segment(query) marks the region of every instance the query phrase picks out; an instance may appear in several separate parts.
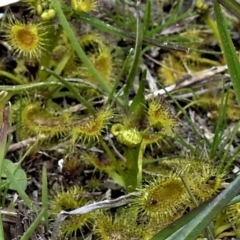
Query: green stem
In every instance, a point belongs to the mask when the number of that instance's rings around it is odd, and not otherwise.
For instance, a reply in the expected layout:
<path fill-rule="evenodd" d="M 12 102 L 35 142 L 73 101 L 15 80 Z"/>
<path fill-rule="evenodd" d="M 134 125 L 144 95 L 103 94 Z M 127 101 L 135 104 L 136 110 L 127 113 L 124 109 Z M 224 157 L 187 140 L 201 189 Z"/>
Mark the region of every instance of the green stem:
<path fill-rule="evenodd" d="M 55 82 L 42 82 L 26 84 L 16 86 L 0 85 L 0 91 L 5 91 L 13 93 L 18 93 L 22 91 L 24 91 L 31 90 L 35 88 L 39 88 L 53 86 L 62 86 L 62 84 L 58 82 L 54 81 Z"/>
<path fill-rule="evenodd" d="M 142 166 L 142 161 L 140 157 L 142 151 L 141 150 L 141 146 L 142 144 L 141 143 L 139 144 L 133 148 L 128 148 L 126 147 L 125 151 L 124 156 L 126 160 L 126 174 L 124 175 L 124 179 L 126 187 L 126 191 L 129 193 L 137 190 L 135 189 L 137 188 L 141 188 L 141 184 Z"/>
<path fill-rule="evenodd" d="M 137 185 L 140 186 L 141 186 L 142 180 L 142 172 L 143 160 L 143 156 L 145 151 L 146 145 L 142 143 L 141 144 L 140 149 L 138 157 L 138 168 L 137 181 Z"/>

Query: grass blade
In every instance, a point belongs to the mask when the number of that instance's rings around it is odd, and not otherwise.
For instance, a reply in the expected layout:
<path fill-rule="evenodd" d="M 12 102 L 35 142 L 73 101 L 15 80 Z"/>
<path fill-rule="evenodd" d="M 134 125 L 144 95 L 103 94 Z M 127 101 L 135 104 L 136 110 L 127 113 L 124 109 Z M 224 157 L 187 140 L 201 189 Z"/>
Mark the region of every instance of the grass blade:
<path fill-rule="evenodd" d="M 240 65 L 237 54 L 227 28 L 227 26 L 219 4 L 217 0 L 213 0 L 214 7 L 214 11 L 216 16 L 216 20 L 219 33 L 222 47 L 223 54 L 226 62 L 228 66 L 229 74 L 230 74 L 233 85 L 236 95 L 239 106 L 240 104 L 240 73 L 239 68 L 240 70 Z"/>
<path fill-rule="evenodd" d="M 26 240 L 30 239 L 33 234 L 35 230 L 39 225 L 42 220 L 42 219 L 45 214 L 45 212 L 48 210 L 45 208 L 43 208 L 34 221 L 24 234 L 21 238 L 21 240 Z"/>
<path fill-rule="evenodd" d="M 218 0 L 219 3 L 224 6 L 227 10 L 233 14 L 238 18 L 240 19 L 240 5 L 237 1 L 233 0 Z"/>
<path fill-rule="evenodd" d="M 190 221 L 199 215 L 203 210 L 210 202 L 210 200 L 209 200 L 198 207 L 192 210 L 191 212 L 184 216 L 179 219 L 173 223 L 171 224 L 163 230 L 155 235 L 151 240 L 165 240 L 170 236 L 172 235 L 181 228 L 185 225 Z"/>
<path fill-rule="evenodd" d="M 3 170 L 5 173 L 7 177 L 14 186 L 20 196 L 23 200 L 26 205 L 27 205 L 29 209 L 33 209 L 33 211 L 37 212 L 37 208 L 36 207 L 33 203 L 31 199 L 29 197 L 25 192 L 21 186 L 15 178 L 15 177 L 12 173 L 8 166 L 3 161 Z"/>

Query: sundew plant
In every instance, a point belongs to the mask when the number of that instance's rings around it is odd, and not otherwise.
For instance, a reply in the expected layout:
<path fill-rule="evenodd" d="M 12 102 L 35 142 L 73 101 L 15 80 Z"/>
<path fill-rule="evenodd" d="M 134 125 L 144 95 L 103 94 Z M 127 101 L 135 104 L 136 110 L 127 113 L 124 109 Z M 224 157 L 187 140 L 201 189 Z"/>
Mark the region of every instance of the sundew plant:
<path fill-rule="evenodd" d="M 0 229 L 1 239 L 30 239 L 37 236 L 43 239 L 101 239 L 105 240 L 150 239 L 240 239 L 239 204 L 239 129 L 240 125 L 239 44 L 239 34 L 240 5 L 234 0 L 192 1 L 152 0 L 140 1 L 68 0 L 23 0 L 23 1 L 1 1 L 0 38 L 0 181 L 1 194 Z M 15 233 L 9 228 L 17 228 Z"/>

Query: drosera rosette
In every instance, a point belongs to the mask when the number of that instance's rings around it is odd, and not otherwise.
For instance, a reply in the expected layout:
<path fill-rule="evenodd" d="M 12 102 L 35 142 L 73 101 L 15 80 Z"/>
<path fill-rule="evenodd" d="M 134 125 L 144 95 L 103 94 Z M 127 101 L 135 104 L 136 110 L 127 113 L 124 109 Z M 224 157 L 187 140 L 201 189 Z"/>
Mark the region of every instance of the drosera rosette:
<path fill-rule="evenodd" d="M 202 159 L 198 159 L 189 157 L 178 157 L 170 159 L 163 160 L 158 163 L 157 166 L 151 167 L 151 164 L 148 164 L 146 168 L 148 171 L 152 171 L 157 174 L 168 176 L 169 173 L 180 174 L 183 179 L 191 192 L 197 200 L 200 203 L 211 198 L 213 196 L 217 194 L 224 184 L 224 174 L 219 174 L 217 169 L 211 161 L 207 161 Z"/>
<path fill-rule="evenodd" d="M 192 167 L 187 171 L 184 174 L 184 178 L 190 190 L 199 202 L 203 202 L 209 199 L 215 195 L 223 188 L 224 182 L 224 174 L 222 174 L 218 173 L 218 169 L 211 164 L 204 164 L 201 169 L 196 169 Z"/>
<path fill-rule="evenodd" d="M 123 211 L 119 211 L 113 216 L 109 213 L 104 211 L 100 211 L 97 218 L 96 219 L 94 228 L 94 232 L 98 238 L 98 239 L 105 240 L 116 239 L 127 240 L 131 239 L 142 240 L 146 240 L 150 239 L 153 235 L 153 232 L 149 229 L 143 227 L 145 226 L 137 224 L 136 218 L 137 214 L 138 213 L 134 210 L 136 209 L 127 208 L 125 209 L 120 209 Z"/>
<path fill-rule="evenodd" d="M 103 77 L 110 83 L 111 83 L 114 75 L 114 62 L 113 55 L 111 52 L 112 48 L 111 50 L 110 44 L 104 41 L 98 34 L 92 33 L 88 33 L 81 36 L 79 36 L 79 42 L 82 47 L 87 55 L 94 66 Z M 80 77 L 84 78 L 92 82 L 96 83 L 95 79 L 85 66 L 81 65 L 76 71 Z"/>
<path fill-rule="evenodd" d="M 190 196 L 185 187 L 180 177 L 176 174 L 170 174 L 166 177 L 158 177 L 145 186 L 140 190 L 141 194 L 133 200 L 133 205 L 138 208 L 140 213 L 142 217 L 146 217 L 150 219 L 154 219 L 156 221 L 160 224 L 170 222 L 174 219 L 176 219 L 176 215 L 180 212 L 184 212 L 188 205 L 191 204 L 191 200 Z"/>
<path fill-rule="evenodd" d="M 143 117 L 140 122 L 135 120 L 133 117 L 126 115 L 119 117 L 118 122 L 112 125 L 111 129 L 111 133 L 115 136 L 120 143 L 126 146 L 130 147 L 134 147 L 142 142 L 143 146 L 146 146 L 155 144 L 159 145 L 164 142 L 167 144 L 169 139 L 174 137 L 178 126 L 178 120 L 171 111 L 173 111 L 170 105 L 165 102 L 162 98 L 154 98 L 147 101 L 145 113 Z"/>
<path fill-rule="evenodd" d="M 60 138 L 64 136 L 68 133 L 69 127 L 72 123 L 71 113 L 61 111 L 57 111 L 44 107 L 40 102 L 34 101 L 36 102 L 30 102 L 21 108 L 21 133 L 25 136 L 31 137 L 38 136 L 39 133 L 45 136 L 45 140 L 50 140 L 55 137 Z"/>
<path fill-rule="evenodd" d="M 111 53 L 109 48 L 108 47 L 103 47 L 98 55 L 89 56 L 90 60 L 99 73 L 110 83 L 111 83 L 113 75 L 113 61 Z M 86 77 L 89 80 L 93 82 L 96 82 L 92 74 L 88 71 L 88 73 Z"/>
<path fill-rule="evenodd" d="M 158 70 L 158 77 L 159 77 L 161 82 L 166 86 L 172 85 L 176 83 L 185 75 L 186 71 L 182 63 L 175 57 L 171 54 L 166 54 L 163 58 L 160 63 L 160 66 Z"/>
<path fill-rule="evenodd" d="M 75 143 L 79 141 L 84 142 L 93 141 L 97 141 L 100 139 L 99 138 L 107 127 L 112 117 L 113 118 L 114 117 L 114 113 L 112 109 L 108 107 L 102 107 L 101 109 L 96 111 L 96 113 L 87 115 L 87 116 L 82 117 L 78 116 L 74 118 L 73 122 L 71 125 L 71 130 L 69 134 L 71 139 L 72 143 Z"/>
<path fill-rule="evenodd" d="M 150 99 L 147 103 L 148 104 L 147 109 L 147 119 L 150 126 L 160 131 L 163 136 L 173 137 L 175 134 L 175 129 L 176 131 L 178 125 L 178 121 L 177 119 L 172 112 L 173 110 L 167 102 L 162 98 L 152 98 L 154 99 Z"/>
<path fill-rule="evenodd" d="M 114 78 L 115 66 L 114 55 L 112 54 L 112 50 L 109 43 L 106 43 L 98 34 L 92 33 L 86 33 L 78 37 L 78 41 L 81 46 L 91 62 L 97 70 L 105 79 L 109 84 L 112 84 Z M 64 69 L 64 74 L 69 78 L 80 78 L 93 83 L 97 84 L 97 82 L 93 76 L 89 71 L 82 63 L 77 55 L 72 51 L 72 55 L 69 61 Z M 69 42 L 65 41 L 63 45 L 58 47 L 54 51 L 56 56 L 59 56 L 58 49 L 63 49 L 64 51 L 64 46 L 70 50 L 71 46 L 68 47 Z M 63 53 L 65 52 L 61 50 Z M 78 35 L 80 34 L 75 34 Z"/>
<path fill-rule="evenodd" d="M 66 51 L 71 56 L 66 64 L 65 68 L 64 66 L 63 76 L 70 78 L 78 77 L 82 77 L 83 75 L 80 70 L 81 68 L 81 61 L 78 56 L 72 48 L 71 43 L 70 43 L 68 38 L 67 38 L 66 34 L 62 33 L 60 37 L 58 45 L 53 49 L 53 57 L 56 64 L 66 55 Z M 93 53 L 98 53 L 100 47 L 103 43 L 99 36 L 95 34 L 91 34 L 87 33 L 89 34 L 83 34 L 78 37 L 78 41 L 81 46 L 87 55 L 88 55 L 88 51 L 87 50 L 91 51 Z M 76 26 L 71 24 L 71 27 L 75 33 L 76 36 L 80 35 L 79 34 L 77 28 L 76 30 Z"/>
<path fill-rule="evenodd" d="M 34 20 L 27 22 L 18 19 L 10 12 L 8 12 L 6 20 L 3 22 L 3 26 L 2 30 L 5 40 L 14 54 L 18 56 L 22 56 L 27 59 L 39 59 L 42 55 L 46 53 L 49 40 L 48 38 L 49 26 L 44 23 L 34 21 Z"/>
<path fill-rule="evenodd" d="M 210 117 L 216 120 L 219 116 L 220 110 L 222 107 L 222 99 L 223 97 L 220 92 L 209 92 L 211 93 L 204 94 L 199 97 L 197 95 L 195 98 L 197 101 L 197 105 L 198 105 L 205 110 L 209 111 L 211 113 Z M 228 93 L 223 93 L 225 98 L 226 97 L 227 97 L 226 108 L 226 116 L 229 120 L 234 121 L 238 121 L 240 118 L 240 109 L 236 102 L 236 100 L 235 95 L 233 91 L 229 90 Z"/>
<path fill-rule="evenodd" d="M 168 156 L 173 154 L 171 153 L 178 151 L 178 148 L 176 140 L 172 137 L 167 136 L 162 134 L 162 132 L 157 130 L 154 128 L 150 128 L 145 131 L 142 132 L 142 145 L 145 146 L 146 146 L 146 152 L 151 153 L 154 158 L 160 155 L 163 156 Z"/>
<path fill-rule="evenodd" d="M 160 62 L 160 66 L 158 70 L 158 75 L 161 82 L 166 86 L 172 85 L 177 83 L 188 76 L 189 74 L 193 74 L 197 72 L 213 66 L 218 66 L 220 65 L 218 61 L 211 60 L 207 58 L 202 57 L 199 53 L 193 52 L 190 54 L 185 54 L 178 52 L 172 52 L 164 55 L 162 60 Z M 196 46 L 192 48 L 198 48 L 198 46 Z"/>
<path fill-rule="evenodd" d="M 86 193 L 81 186 L 73 186 L 71 187 L 70 187 L 66 190 L 61 189 L 53 192 L 53 196 L 51 200 L 49 202 L 49 210 L 52 216 L 52 217 L 56 217 L 61 211 L 71 211 L 86 205 L 90 203 L 90 199 L 88 198 Z M 79 215 L 71 215 L 65 219 L 61 226 L 60 233 L 61 237 L 71 237 L 76 236 L 77 232 L 82 232 L 84 227 L 89 227 L 92 221 L 93 217 L 93 215 L 97 213 L 96 212 L 92 212 L 88 213 Z"/>
<path fill-rule="evenodd" d="M 99 34 L 95 33 L 86 33 L 82 35 L 78 38 L 80 44 L 84 50 L 85 50 L 88 55 L 89 53 L 90 52 L 95 53 L 100 52 L 102 48 L 106 46 L 106 44 L 104 44 L 103 40 L 100 36 Z"/>

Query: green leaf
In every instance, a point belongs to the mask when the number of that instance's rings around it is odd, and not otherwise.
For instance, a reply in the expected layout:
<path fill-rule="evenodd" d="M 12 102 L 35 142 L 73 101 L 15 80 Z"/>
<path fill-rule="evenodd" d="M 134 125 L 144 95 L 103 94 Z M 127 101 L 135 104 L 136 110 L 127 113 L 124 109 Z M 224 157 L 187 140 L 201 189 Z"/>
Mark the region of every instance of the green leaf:
<path fill-rule="evenodd" d="M 5 159 L 4 162 L 4 166 L 8 166 L 7 167 L 14 176 L 15 180 L 17 181 L 20 187 L 24 190 L 26 190 L 27 184 L 27 177 L 25 171 L 20 168 L 15 164 L 11 161 L 7 159 Z M 17 188 L 14 184 L 14 183 L 9 180 L 7 175 L 5 174 L 7 173 L 2 173 L 2 176 L 0 177 L 7 179 L 2 181 L 9 182 L 10 182 L 10 184 L 8 188 L 12 190 L 17 190 Z"/>
<path fill-rule="evenodd" d="M 13 170 L 11 168 L 11 164 L 5 163 L 8 161 L 3 161 L 3 171 L 7 177 L 10 182 L 11 182 L 18 193 L 23 200 L 26 205 L 27 205 L 29 209 L 33 209 L 36 213 L 38 211 L 37 207 L 35 205 L 25 192 L 21 186 L 18 182 L 13 173 Z M 15 165 L 14 167 L 16 167 Z"/>

